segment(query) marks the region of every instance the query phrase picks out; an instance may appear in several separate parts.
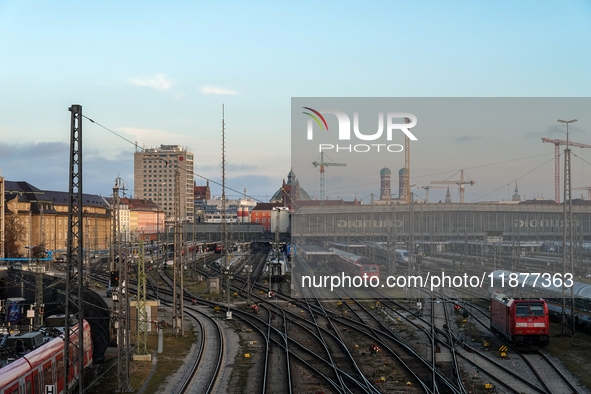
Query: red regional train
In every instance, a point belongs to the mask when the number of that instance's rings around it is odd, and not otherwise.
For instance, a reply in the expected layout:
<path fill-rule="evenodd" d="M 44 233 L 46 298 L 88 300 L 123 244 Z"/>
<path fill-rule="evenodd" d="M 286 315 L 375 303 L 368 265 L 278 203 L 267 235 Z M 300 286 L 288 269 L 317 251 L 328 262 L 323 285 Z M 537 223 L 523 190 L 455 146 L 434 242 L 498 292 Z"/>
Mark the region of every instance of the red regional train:
<path fill-rule="evenodd" d="M 330 251 L 331 251 L 341 258 L 342 263 L 338 267 L 348 274 L 359 276 L 362 277 L 366 275 L 369 277 L 379 277 L 379 266 L 376 264 L 368 264 L 363 257 L 350 253 L 335 248 L 331 248 Z"/>
<path fill-rule="evenodd" d="M 491 329 L 515 343 L 538 344 L 547 344 L 549 340 L 549 320 L 548 307 L 545 301 L 541 299 L 531 300 L 517 300 L 500 293 L 495 293 L 491 296 L 490 305 L 490 323 Z"/>
<path fill-rule="evenodd" d="M 44 394 L 46 385 L 55 385 L 58 394 L 64 392 L 64 341 L 62 336 L 51 340 L 0 369 L 0 394 Z M 84 370 L 92 366 L 92 347 L 90 326 L 85 319 L 83 326 L 84 344 Z M 74 364 L 71 368 L 71 376 L 79 377 L 80 372 Z M 71 335 L 71 342 L 77 343 L 78 335 Z M 68 381 L 70 387 L 75 384 L 77 380 Z M 72 353 L 73 348 L 69 354 L 74 360 L 77 355 Z"/>

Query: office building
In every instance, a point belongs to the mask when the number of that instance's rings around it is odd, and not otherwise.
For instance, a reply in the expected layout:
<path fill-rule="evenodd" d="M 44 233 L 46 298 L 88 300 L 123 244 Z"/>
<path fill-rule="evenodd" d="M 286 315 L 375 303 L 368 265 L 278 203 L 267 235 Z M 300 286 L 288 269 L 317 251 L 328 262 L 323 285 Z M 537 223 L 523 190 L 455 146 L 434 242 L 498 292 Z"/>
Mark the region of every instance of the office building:
<path fill-rule="evenodd" d="M 194 182 L 193 177 L 194 155 L 185 148 L 178 145 L 162 145 L 158 148 L 150 148 L 134 154 L 134 182 L 135 198 L 151 200 L 159 206 L 165 214 L 167 220 L 174 220 L 174 206 L 175 174 L 178 169 L 180 176 L 180 211 L 182 221 L 193 221 L 194 213 Z"/>

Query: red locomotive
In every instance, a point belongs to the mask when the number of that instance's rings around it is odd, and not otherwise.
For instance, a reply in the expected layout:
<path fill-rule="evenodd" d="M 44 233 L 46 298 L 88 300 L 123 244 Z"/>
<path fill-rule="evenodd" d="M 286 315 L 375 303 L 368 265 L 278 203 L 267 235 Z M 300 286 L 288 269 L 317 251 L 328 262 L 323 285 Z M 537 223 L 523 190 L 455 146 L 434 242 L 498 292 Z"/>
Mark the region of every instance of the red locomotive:
<path fill-rule="evenodd" d="M 343 271 L 349 274 L 358 276 L 362 277 L 366 275 L 370 278 L 375 276 L 379 278 L 379 266 L 376 264 L 367 263 L 366 259 L 360 256 L 350 253 L 334 248 L 331 249 L 331 251 L 340 258 L 339 268 Z"/>
<path fill-rule="evenodd" d="M 64 341 L 62 335 L 25 354 L 11 363 L 0 369 L 0 394 L 31 393 L 44 393 L 46 385 L 54 385 L 58 394 L 64 392 Z M 83 326 L 84 344 L 84 370 L 92 365 L 92 347 L 90 326 L 85 319 Z M 77 363 L 71 367 L 71 376 L 78 377 L 81 372 L 77 370 Z M 77 343 L 78 335 L 71 335 L 71 342 Z M 70 377 L 69 386 L 74 385 L 76 381 Z M 72 359 L 78 355 L 70 353 Z"/>
<path fill-rule="evenodd" d="M 548 308 L 545 301 L 541 299 L 531 300 L 518 300 L 499 293 L 494 293 L 491 298 L 490 303 L 490 323 L 491 329 L 515 343 L 540 344 L 547 344 L 549 340 L 549 319 Z"/>

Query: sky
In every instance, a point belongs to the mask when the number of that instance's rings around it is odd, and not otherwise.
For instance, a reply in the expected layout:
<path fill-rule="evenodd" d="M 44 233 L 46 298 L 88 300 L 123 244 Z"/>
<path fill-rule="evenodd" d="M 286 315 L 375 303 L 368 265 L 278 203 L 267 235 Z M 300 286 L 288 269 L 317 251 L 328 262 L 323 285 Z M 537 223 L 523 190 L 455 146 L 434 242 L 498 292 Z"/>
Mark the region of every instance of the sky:
<path fill-rule="evenodd" d="M 499 1 L 487 3 L 470 1 L 266 2 L 113 1 L 89 2 L 0 1 L 0 170 L 6 180 L 28 182 L 41 189 L 68 190 L 70 104 L 82 104 L 83 114 L 98 123 L 83 122 L 84 192 L 109 196 L 116 177 L 121 176 L 133 193 L 133 143 L 143 148 L 175 143 L 187 147 L 195 154 L 196 185 L 221 181 L 221 106 L 225 104 L 227 186 L 267 202 L 291 168 L 291 97 L 588 97 L 591 86 L 591 1 Z M 515 166 L 491 167 L 468 174 L 478 182 L 465 199 L 506 199 L 513 189 L 494 190 L 531 169 L 539 168 L 523 178 L 520 193 L 554 198 L 553 146 L 539 142 L 540 131 L 551 132 L 550 138 L 565 138 L 559 126 L 542 131 L 509 125 L 497 135 L 465 134 L 427 135 L 440 149 L 430 153 L 428 162 L 419 144 L 410 183 L 428 183 L 445 170 L 450 177 L 458 169 L 517 159 Z M 367 188 L 327 174 L 328 195 L 346 198 L 379 193 L 379 179 L 369 178 Z M 573 186 L 591 186 L 591 154 L 579 149 L 576 153 L 586 161 L 573 158 Z M 591 119 L 581 112 L 571 130 L 574 141 L 591 143 Z M 311 181 L 303 185 L 313 196 L 318 194 L 319 186 Z M 432 190 L 431 200 L 442 199 L 446 191 Z M 220 188 L 212 183 L 212 194 L 220 195 Z"/>

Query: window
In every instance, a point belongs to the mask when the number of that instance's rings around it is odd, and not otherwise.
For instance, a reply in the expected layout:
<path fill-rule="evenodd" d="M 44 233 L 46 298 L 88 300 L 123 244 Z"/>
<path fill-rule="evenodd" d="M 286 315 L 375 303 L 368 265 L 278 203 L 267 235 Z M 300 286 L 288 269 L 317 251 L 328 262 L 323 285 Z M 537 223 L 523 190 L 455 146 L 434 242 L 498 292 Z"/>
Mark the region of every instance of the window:
<path fill-rule="evenodd" d="M 259 219 L 257 217 L 255 220 L 256 223 L 259 223 Z"/>
<path fill-rule="evenodd" d="M 527 306 L 517 306 L 516 309 L 516 316 L 528 316 L 529 314 L 529 307 Z"/>
<path fill-rule="evenodd" d="M 259 212 L 256 212 L 256 216 L 259 216 Z"/>
<path fill-rule="evenodd" d="M 266 218 L 263 218 L 262 221 L 262 223 L 266 223 Z"/>

